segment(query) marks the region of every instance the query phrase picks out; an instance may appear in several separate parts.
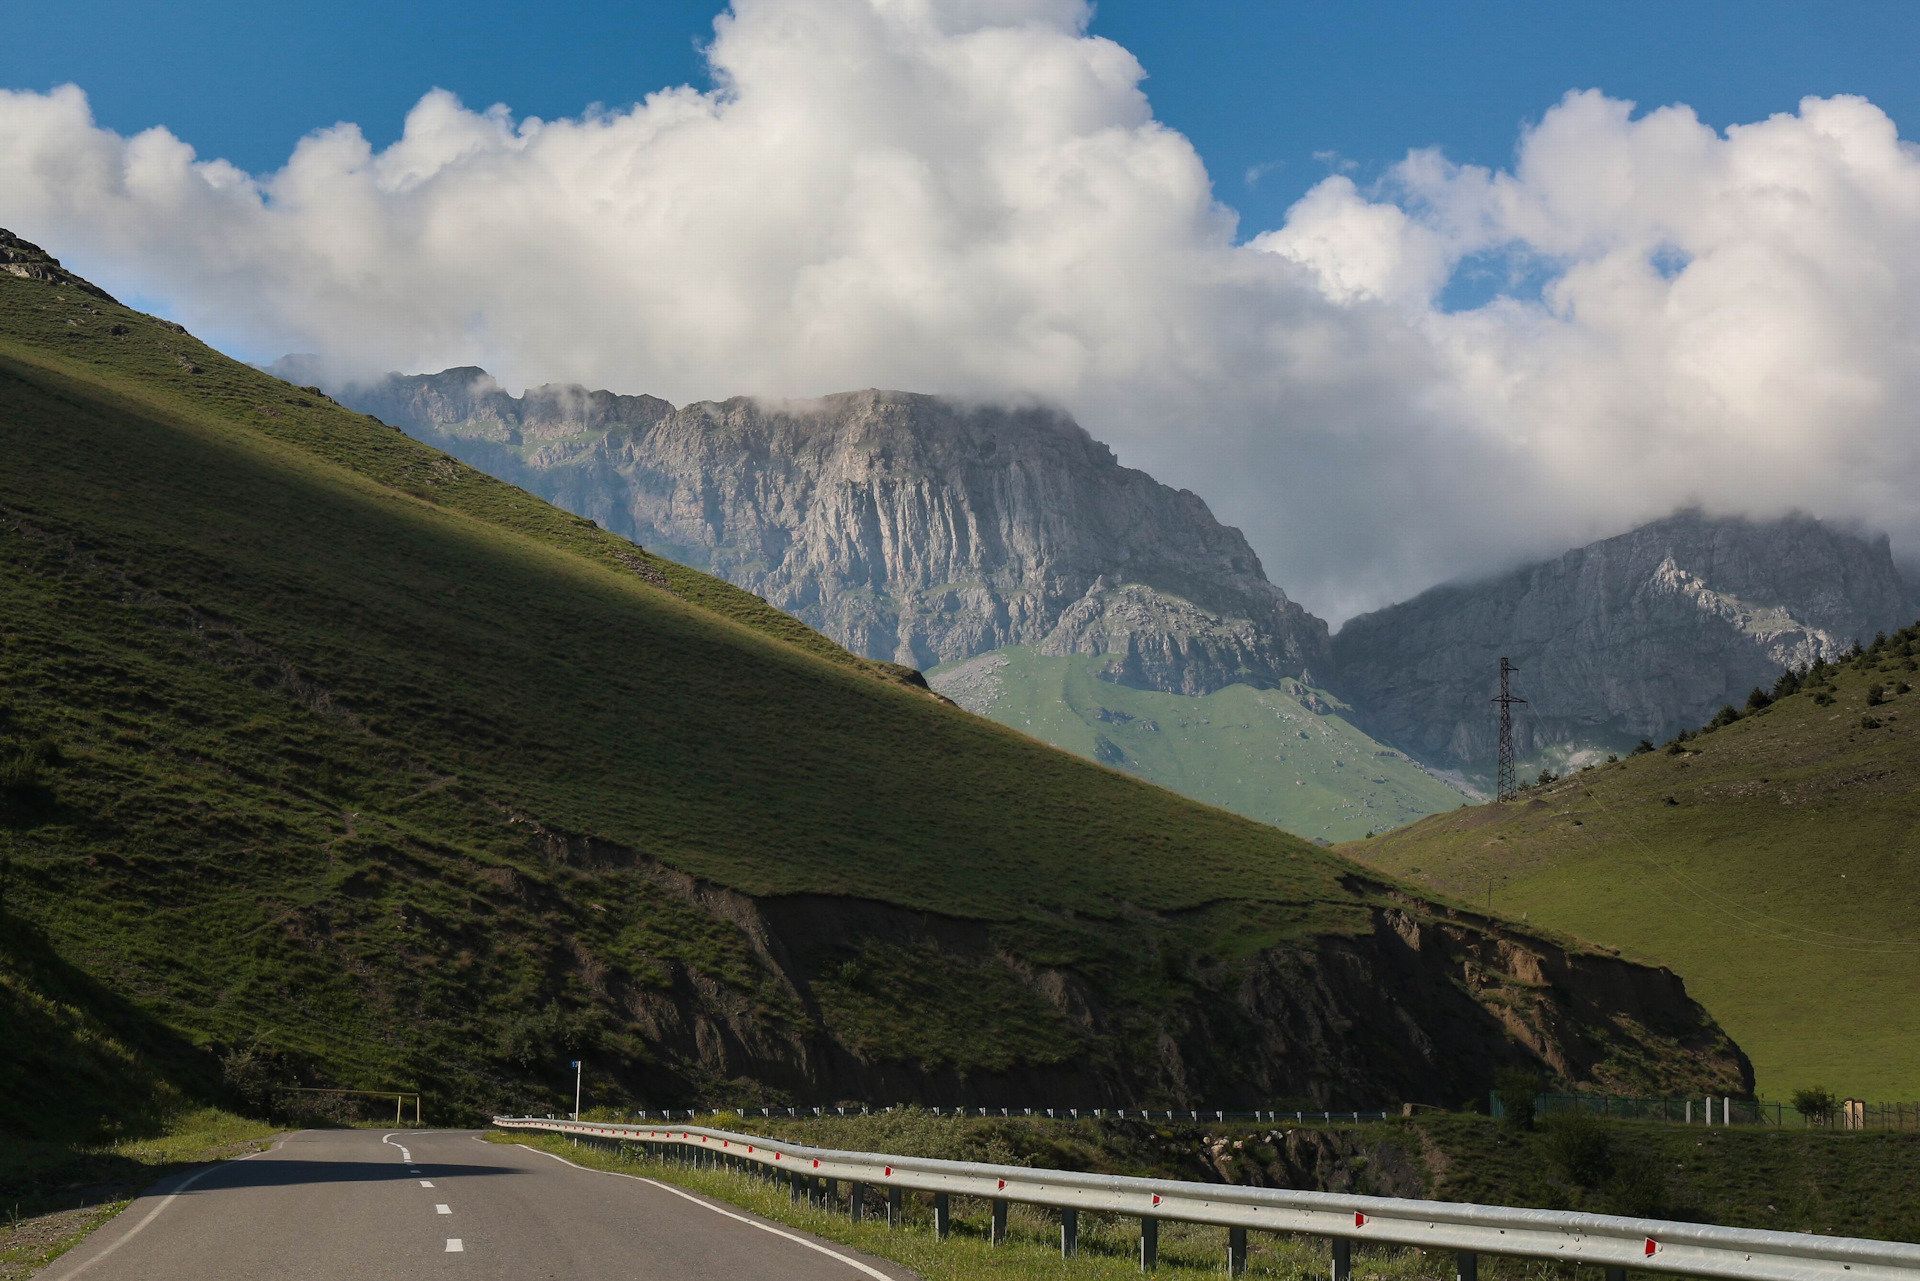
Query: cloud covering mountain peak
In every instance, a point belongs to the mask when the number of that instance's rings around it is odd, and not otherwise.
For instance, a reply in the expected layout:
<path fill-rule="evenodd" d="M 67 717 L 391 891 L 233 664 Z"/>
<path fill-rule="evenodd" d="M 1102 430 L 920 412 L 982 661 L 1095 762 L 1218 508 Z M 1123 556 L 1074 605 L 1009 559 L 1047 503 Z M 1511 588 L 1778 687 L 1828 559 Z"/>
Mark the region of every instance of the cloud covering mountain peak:
<path fill-rule="evenodd" d="M 483 364 L 510 386 L 569 381 L 686 401 L 742 393 L 795 397 L 870 386 L 1060 403 L 1132 465 L 1198 492 L 1247 535 L 1287 592 L 1335 620 L 1431 584 L 1561 550 L 1691 503 L 1763 516 L 1795 509 L 1887 527 L 1900 554 L 1920 553 L 1920 435 L 1910 428 L 1920 324 L 1920 158 L 1881 111 L 1859 98 L 1807 99 L 1797 112 L 1716 133 L 1682 106 L 1645 112 L 1595 91 L 1571 93 L 1524 133 L 1510 171 L 1453 166 L 1438 152 L 1414 152 L 1370 188 L 1331 175 L 1292 209 L 1284 226 L 1245 237 L 1188 140 L 1155 120 L 1136 58 L 1086 30 L 1087 7 L 1061 0 L 740 0 L 715 22 L 712 91 L 664 88 L 629 109 L 548 121 L 470 109 L 440 90 L 421 98 L 397 143 L 376 152 L 352 123 L 309 134 L 279 172 L 257 176 L 196 154 L 163 128 L 124 138 L 96 126 L 80 88 L 0 94 L 0 220 L 97 279 L 256 359 L 302 349 L 357 373 Z"/>

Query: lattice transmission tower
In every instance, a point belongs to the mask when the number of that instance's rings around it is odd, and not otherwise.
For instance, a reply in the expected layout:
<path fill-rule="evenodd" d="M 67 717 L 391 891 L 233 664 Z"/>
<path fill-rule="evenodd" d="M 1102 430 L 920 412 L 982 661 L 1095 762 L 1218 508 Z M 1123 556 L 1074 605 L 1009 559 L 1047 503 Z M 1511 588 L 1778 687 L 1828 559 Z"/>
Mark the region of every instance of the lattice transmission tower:
<path fill-rule="evenodd" d="M 1500 660 L 1500 693 L 1492 701 L 1499 706 L 1498 755 L 1498 767 L 1496 787 L 1496 801 L 1505 801 L 1515 798 L 1518 791 L 1514 762 L 1511 705 L 1516 703 L 1525 704 L 1527 700 L 1513 695 L 1510 691 L 1510 675 L 1518 671 L 1504 655 Z"/>

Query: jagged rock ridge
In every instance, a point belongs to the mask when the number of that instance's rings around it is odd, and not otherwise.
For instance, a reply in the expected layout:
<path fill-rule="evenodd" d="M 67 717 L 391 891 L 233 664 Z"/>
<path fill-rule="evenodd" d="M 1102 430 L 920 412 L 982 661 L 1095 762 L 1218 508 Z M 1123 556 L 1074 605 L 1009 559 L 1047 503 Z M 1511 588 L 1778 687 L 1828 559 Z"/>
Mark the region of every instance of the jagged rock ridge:
<path fill-rule="evenodd" d="M 1523 755 L 1551 748 L 1628 745 L 1643 735 L 1658 741 L 1708 720 L 1721 705 L 1743 702 L 1752 686 L 1769 686 L 1784 667 L 1837 656 L 1857 640 L 1910 623 L 1920 610 L 1893 562 L 1886 537 L 1870 540 L 1801 515 L 1760 522 L 1685 512 L 1483 583 L 1437 587 L 1409 601 L 1349 621 L 1333 639 L 1339 690 L 1359 709 L 1355 718 L 1368 732 L 1432 763 L 1475 766 L 1495 756 L 1497 723 L 1489 700 L 1497 689 L 1497 661 L 1505 654 L 1522 670 L 1514 691 L 1530 701 L 1515 713 L 1516 750 Z"/>
<path fill-rule="evenodd" d="M 1019 643 L 1049 654 L 1114 654 L 1114 678 L 1139 686 L 1197 695 L 1240 681 L 1264 686 L 1328 665 L 1327 627 L 1271 585 L 1240 531 L 1219 525 L 1201 499 L 1119 465 L 1111 452 L 1057 410 L 972 405 L 930 396 L 874 390 L 775 404 L 744 398 L 674 407 L 656 398 L 546 386 L 510 397 L 479 369 L 462 368 L 337 391 L 342 399 L 635 541 L 748 588 L 861 654 L 923 668 Z"/>

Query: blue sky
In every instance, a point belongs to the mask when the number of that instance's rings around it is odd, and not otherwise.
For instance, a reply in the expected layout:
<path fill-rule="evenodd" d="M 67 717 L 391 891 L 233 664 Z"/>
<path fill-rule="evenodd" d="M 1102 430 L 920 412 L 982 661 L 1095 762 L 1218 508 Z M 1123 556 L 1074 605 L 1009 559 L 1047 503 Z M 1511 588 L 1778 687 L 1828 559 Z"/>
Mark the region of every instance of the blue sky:
<path fill-rule="evenodd" d="M 1193 139 L 1209 166 L 1219 198 L 1243 213 L 1243 235 L 1278 225 L 1287 206 L 1338 163 L 1362 180 L 1417 147 L 1440 146 L 1452 159 L 1499 167 L 1510 160 L 1518 131 L 1571 89 L 1596 88 L 1647 107 L 1685 101 L 1716 127 L 1792 110 L 1804 95 L 1865 94 L 1909 131 L 1919 113 L 1920 4 L 1894 3 L 1685 2 L 1328 4 L 1103 0 L 1092 29 L 1125 45 L 1143 62 L 1156 115 Z M 445 87 L 476 108 L 503 101 L 518 115 L 571 116 L 595 101 L 617 109 L 666 84 L 706 84 L 698 48 L 711 34 L 712 0 L 627 4 L 450 3 L 293 5 L 223 2 L 172 6 L 114 1 L 15 7 L 0 46 L 0 88 L 44 90 L 69 80 L 87 90 L 100 123 L 125 134 L 163 123 L 200 151 L 258 172 L 278 167 L 302 133 L 345 119 L 358 123 L 377 147 L 396 137 L 406 112 L 429 87 Z"/>
<path fill-rule="evenodd" d="M 513 388 L 554 380 L 688 401 L 744 394 L 800 396 L 871 386 L 1060 405 L 1133 466 L 1193 491 L 1246 533 L 1278 583 L 1333 620 L 1441 582 L 1552 554 L 1690 505 L 1763 516 L 1796 510 L 1889 530 L 1903 559 L 1920 559 L 1920 362 L 1920 150 L 1898 136 L 1920 130 L 1920 5 L 1909 3 L 1224 3 L 1103 0 L 1092 27 L 1140 60 L 1153 113 L 1194 145 L 1143 124 L 1125 65 L 1071 25 L 1070 0 L 750 0 L 714 51 L 744 90 L 722 104 L 674 94 L 626 112 L 650 91 L 705 81 L 715 5 L 139 5 L 99 0 L 11 9 L 0 57 L 0 220 L 108 288 L 251 360 L 314 352 L 336 380 L 480 364 Z M 301 138 L 346 120 L 384 149 L 413 115 L 408 145 L 372 163 L 350 130 L 317 139 L 281 170 Z M 271 182 L 250 184 L 139 131 L 154 126 Z M 1400 161 L 1430 146 L 1476 170 Z M 478 115 L 496 103 L 546 129 Z M 1213 201 L 1241 215 L 1232 241 Z"/>

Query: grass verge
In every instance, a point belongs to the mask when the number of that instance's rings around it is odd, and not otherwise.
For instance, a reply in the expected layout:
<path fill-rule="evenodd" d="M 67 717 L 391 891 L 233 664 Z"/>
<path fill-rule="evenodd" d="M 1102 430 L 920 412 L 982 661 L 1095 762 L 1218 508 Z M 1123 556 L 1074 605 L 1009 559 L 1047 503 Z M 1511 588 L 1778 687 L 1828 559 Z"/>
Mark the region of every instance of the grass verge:
<path fill-rule="evenodd" d="M 1011 1206 L 1007 1240 L 997 1247 L 990 1242 L 987 1202 L 955 1197 L 952 1207 L 952 1236 L 944 1242 L 933 1236 L 931 1199 L 906 1198 L 903 1227 L 889 1230 L 883 1220 L 851 1223 L 843 1199 L 831 1211 L 793 1202 L 784 1187 L 743 1174 L 664 1163 L 555 1136 L 495 1134 L 488 1138 L 554 1153 L 588 1168 L 640 1175 L 712 1198 L 910 1268 L 928 1281 L 956 1281 L 983 1276 L 1023 1281 L 1109 1281 L 1139 1277 L 1137 1220 L 1120 1216 L 1081 1214 L 1077 1257 L 1060 1258 L 1058 1217 L 1031 1207 Z M 1305 1280 L 1329 1274 L 1329 1252 L 1325 1240 L 1250 1232 L 1248 1276 Z M 1164 1221 L 1160 1230 L 1158 1277 L 1184 1277 L 1224 1270 L 1226 1229 Z M 1353 1260 L 1355 1281 L 1451 1281 L 1455 1274 L 1452 1254 L 1395 1248 L 1356 1248 Z M 1484 1258 L 1480 1275 L 1500 1281 L 1571 1277 L 1575 1270 L 1537 1261 Z"/>
<path fill-rule="evenodd" d="M 176 1114 L 150 1132 L 93 1147 L 0 1136 L 0 1281 L 33 1276 L 123 1209 L 140 1189 L 194 1165 L 241 1156 L 264 1149 L 277 1131 L 274 1126 L 210 1108 Z"/>

